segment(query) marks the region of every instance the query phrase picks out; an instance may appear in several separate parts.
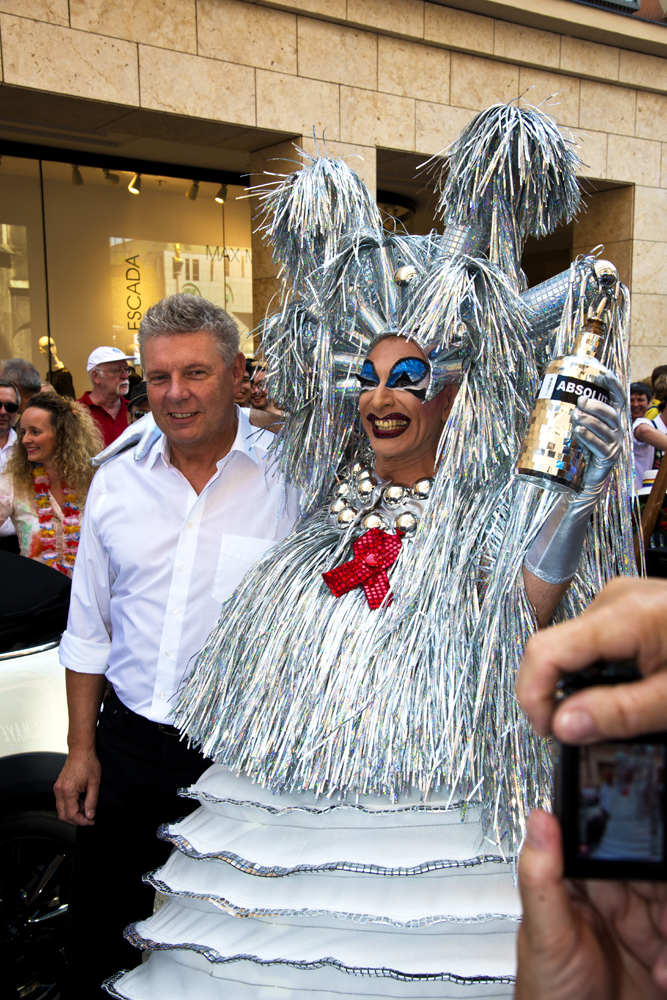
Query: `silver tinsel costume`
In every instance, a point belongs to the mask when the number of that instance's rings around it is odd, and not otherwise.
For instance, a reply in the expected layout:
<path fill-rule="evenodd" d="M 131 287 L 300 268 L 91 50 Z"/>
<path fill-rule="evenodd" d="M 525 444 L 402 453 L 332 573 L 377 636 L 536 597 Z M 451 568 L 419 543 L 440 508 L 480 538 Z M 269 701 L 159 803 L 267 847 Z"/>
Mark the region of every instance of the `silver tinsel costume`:
<path fill-rule="evenodd" d="M 154 951 L 147 963 L 107 986 L 117 997 L 295 997 L 510 997 L 518 905 L 511 875 L 528 810 L 551 801 L 548 747 L 534 735 L 514 702 L 514 678 L 525 641 L 537 624 L 522 581 L 523 560 L 559 497 L 513 478 L 513 467 L 545 360 L 568 350 L 598 284 L 595 258 L 578 259 L 564 274 L 527 291 L 519 262 L 526 236 L 546 234 L 578 210 L 577 158 L 551 119 L 537 110 L 498 105 L 476 116 L 446 155 L 439 184 L 444 236 L 413 237 L 384 232 L 369 192 L 344 163 L 322 156 L 263 191 L 267 229 L 284 282 L 282 307 L 262 326 L 272 394 L 290 413 L 275 450 L 278 467 L 302 491 L 306 512 L 296 531 L 259 562 L 226 605 L 179 701 L 176 723 L 217 763 L 186 794 L 199 800 L 200 809 L 160 833 L 177 848 L 165 867 L 147 877 L 169 900 L 154 916 L 127 929 L 131 942 Z M 402 490 L 372 478 L 368 447 L 354 439 L 358 389 L 355 377 L 377 338 L 392 332 L 414 339 L 431 362 L 428 400 L 452 381 L 460 388 L 443 434 L 435 477 Z M 577 614 L 612 575 L 634 573 L 629 510 L 631 468 L 627 443 L 592 517 L 576 575 L 555 617 Z M 403 525 L 403 545 L 388 573 L 394 602 L 372 612 L 360 587 L 335 599 L 321 574 L 350 561 L 353 543 L 372 526 L 390 531 Z M 626 383 L 627 296 L 612 308 L 603 361 Z"/>

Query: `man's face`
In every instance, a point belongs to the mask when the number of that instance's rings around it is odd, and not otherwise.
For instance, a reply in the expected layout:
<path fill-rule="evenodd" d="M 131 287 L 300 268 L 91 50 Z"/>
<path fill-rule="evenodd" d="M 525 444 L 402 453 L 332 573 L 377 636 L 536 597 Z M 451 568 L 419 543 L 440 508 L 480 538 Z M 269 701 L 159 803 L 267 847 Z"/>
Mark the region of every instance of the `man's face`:
<path fill-rule="evenodd" d="M 101 385 L 109 393 L 120 397 L 126 395 L 129 389 L 129 384 L 128 375 L 130 370 L 127 361 L 111 361 L 97 365 L 95 371 L 99 379 Z"/>
<path fill-rule="evenodd" d="M 632 393 L 630 397 L 630 404 L 631 414 L 633 421 L 644 416 L 649 406 L 650 400 L 646 395 L 637 393 Z"/>
<path fill-rule="evenodd" d="M 130 422 L 134 422 L 140 419 L 150 413 L 150 407 L 146 398 L 144 398 L 129 405 L 128 410 L 128 414 Z"/>
<path fill-rule="evenodd" d="M 217 349 L 213 334 L 204 331 L 193 333 L 158 335 L 148 341 L 144 349 L 143 364 L 150 407 L 157 425 L 170 440 L 183 448 L 194 447 L 210 442 L 228 433 L 235 425 L 234 395 L 241 385 L 245 361 L 244 356 L 239 353 L 232 368 L 227 368 Z"/>
<path fill-rule="evenodd" d="M 264 382 L 265 376 L 263 371 L 259 370 L 255 374 L 254 380 L 252 384 L 251 401 L 253 407 L 257 409 L 264 409 L 268 403 L 268 397 Z"/>
<path fill-rule="evenodd" d="M 0 437 L 5 438 L 13 425 L 17 418 L 17 410 L 13 409 L 17 403 L 16 393 L 10 387 L 0 387 L 0 405 L 0 423 Z M 3 404 L 7 404 L 11 407 L 13 412 L 9 412 Z"/>
<path fill-rule="evenodd" d="M 411 388 L 421 394 L 428 385 L 430 371 L 423 353 L 415 343 L 400 337 L 390 337 L 378 342 L 364 363 L 361 373 L 361 386 L 366 386 L 360 394 L 359 409 L 363 425 L 369 437 L 374 453 L 386 459 L 399 460 L 404 456 L 431 453 L 435 456 L 444 421 L 456 395 L 455 387 L 447 387 L 431 401 L 425 403 Z"/>
<path fill-rule="evenodd" d="M 249 407 L 252 391 L 252 385 L 250 373 L 246 370 L 244 370 L 242 384 L 239 390 L 235 394 L 235 402 L 242 407 Z"/>

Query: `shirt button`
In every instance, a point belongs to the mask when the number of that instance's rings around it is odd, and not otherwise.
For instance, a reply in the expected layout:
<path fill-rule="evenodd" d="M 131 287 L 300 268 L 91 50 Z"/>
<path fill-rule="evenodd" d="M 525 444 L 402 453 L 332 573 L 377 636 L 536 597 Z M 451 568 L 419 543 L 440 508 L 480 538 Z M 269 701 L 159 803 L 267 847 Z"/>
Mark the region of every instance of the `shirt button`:
<path fill-rule="evenodd" d="M 165 656 L 167 657 L 171 657 L 171 652 L 169 651 L 165 651 Z"/>
<path fill-rule="evenodd" d="M 192 522 L 188 522 L 187 524 L 187 528 L 190 529 L 192 529 L 193 525 Z"/>
<path fill-rule="evenodd" d="M 164 700 L 166 696 L 164 692 L 160 692 L 159 695 L 159 699 Z"/>
<path fill-rule="evenodd" d="M 186 566 L 184 564 L 180 564 L 178 568 L 179 568 L 179 571 L 183 572 L 186 570 Z"/>
<path fill-rule="evenodd" d="M 178 608 L 172 608 L 172 614 L 178 614 Z"/>

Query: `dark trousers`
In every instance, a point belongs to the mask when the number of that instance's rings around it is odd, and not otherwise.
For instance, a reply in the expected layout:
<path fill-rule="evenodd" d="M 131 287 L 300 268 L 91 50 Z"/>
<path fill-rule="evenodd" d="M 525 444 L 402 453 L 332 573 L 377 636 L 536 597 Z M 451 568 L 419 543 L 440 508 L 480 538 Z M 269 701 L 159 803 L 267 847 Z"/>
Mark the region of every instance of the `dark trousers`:
<path fill-rule="evenodd" d="M 196 808 L 196 801 L 178 797 L 177 790 L 194 783 L 210 763 L 197 750 L 189 749 L 173 727 L 152 722 L 126 709 L 112 690 L 105 702 L 97 728 L 97 751 L 101 766 L 101 782 L 94 826 L 77 828 L 73 873 L 65 935 L 69 974 L 61 1000 L 92 1000 L 109 996 L 99 988 L 103 980 L 116 972 L 134 967 L 141 962 L 141 953 L 122 938 L 125 926 L 152 913 L 155 891 L 141 881 L 144 874 L 166 862 L 172 846 L 157 839 L 156 830 L 161 823 L 174 821 Z"/>

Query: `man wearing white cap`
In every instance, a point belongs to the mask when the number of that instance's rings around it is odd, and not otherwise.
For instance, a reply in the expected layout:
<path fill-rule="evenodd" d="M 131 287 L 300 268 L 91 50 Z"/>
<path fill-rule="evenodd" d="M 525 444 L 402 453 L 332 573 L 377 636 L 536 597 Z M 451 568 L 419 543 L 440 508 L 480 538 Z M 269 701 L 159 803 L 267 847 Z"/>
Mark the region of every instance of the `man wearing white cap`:
<path fill-rule="evenodd" d="M 129 368 L 128 361 L 135 361 L 134 356 L 124 354 L 119 348 L 103 346 L 94 350 L 88 358 L 87 369 L 93 386 L 92 390 L 83 394 L 78 401 L 88 407 L 102 434 L 106 446 L 115 441 L 128 426 L 128 408 L 124 397 L 129 388 Z"/>

